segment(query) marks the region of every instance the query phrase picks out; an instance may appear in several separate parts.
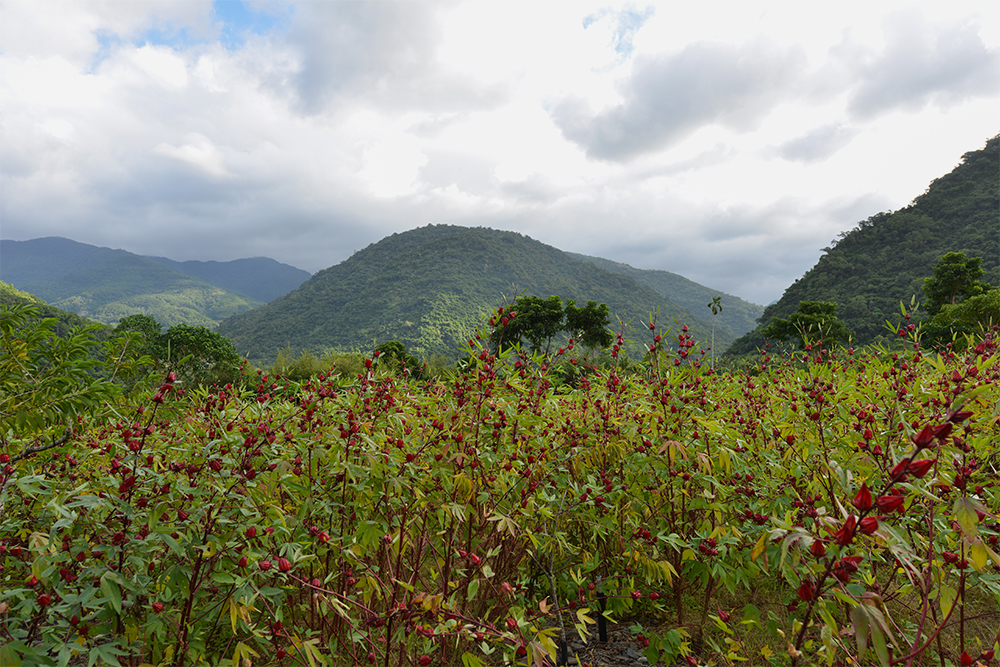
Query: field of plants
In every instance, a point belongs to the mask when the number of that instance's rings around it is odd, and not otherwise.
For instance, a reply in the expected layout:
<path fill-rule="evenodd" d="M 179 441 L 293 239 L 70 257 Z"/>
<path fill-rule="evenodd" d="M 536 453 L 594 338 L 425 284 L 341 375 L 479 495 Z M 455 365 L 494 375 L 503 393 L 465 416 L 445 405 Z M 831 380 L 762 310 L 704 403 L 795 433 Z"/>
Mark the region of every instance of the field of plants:
<path fill-rule="evenodd" d="M 599 615 L 630 629 L 651 664 L 848 665 L 996 665 L 1000 622 L 1000 369 L 996 329 L 961 349 L 926 352 L 904 327 L 896 351 L 809 347 L 786 356 L 765 352 L 743 369 L 714 369 L 684 330 L 661 330 L 653 323 L 639 333 L 651 354 L 641 364 L 591 366 L 572 344 L 549 358 L 483 346 L 489 335 L 469 341 L 468 362 L 453 374 L 420 382 L 386 368 L 381 357 L 365 359 L 362 373 L 297 381 L 249 370 L 241 383 L 209 388 L 189 386 L 172 374 L 58 425 L 9 424 L 0 447 L 0 665 L 451 665 L 557 664 L 565 641 L 585 634 L 594 643 Z"/>

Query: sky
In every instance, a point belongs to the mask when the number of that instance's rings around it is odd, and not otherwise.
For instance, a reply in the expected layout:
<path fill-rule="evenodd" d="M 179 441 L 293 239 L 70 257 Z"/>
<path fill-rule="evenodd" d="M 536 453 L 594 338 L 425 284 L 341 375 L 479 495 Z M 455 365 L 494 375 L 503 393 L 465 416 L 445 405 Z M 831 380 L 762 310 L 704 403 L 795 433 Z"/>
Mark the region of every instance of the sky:
<path fill-rule="evenodd" d="M 811 267 L 840 234 L 878 212 L 902 208 L 1000 131 L 1000 2 L 847 2 L 601 2 L 254 0 L 0 0 L 0 238 L 18 240 L 52 236 L 180 260 L 225 260 L 264 255 L 315 273 L 388 236 L 434 222 L 516 231 L 564 250 L 599 256 L 642 268 L 666 270 L 759 304 L 768 304 Z"/>

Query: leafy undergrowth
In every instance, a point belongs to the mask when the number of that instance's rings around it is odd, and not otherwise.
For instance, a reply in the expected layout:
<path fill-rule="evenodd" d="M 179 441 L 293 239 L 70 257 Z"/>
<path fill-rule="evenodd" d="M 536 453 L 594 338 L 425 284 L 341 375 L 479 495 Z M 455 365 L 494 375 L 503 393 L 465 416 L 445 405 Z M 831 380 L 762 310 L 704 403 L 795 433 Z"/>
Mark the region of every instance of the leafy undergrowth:
<path fill-rule="evenodd" d="M 592 631 L 602 606 L 611 620 L 654 619 L 632 628 L 651 661 L 727 664 L 992 664 L 1000 618 L 1000 559 L 997 555 L 1000 377 L 995 332 L 958 354 L 891 353 L 815 350 L 794 359 L 765 357 L 748 372 L 721 373 L 694 362 L 689 339 L 656 336 L 645 372 L 584 370 L 571 386 L 555 387 L 545 359 L 472 347 L 469 368 L 452 380 L 420 383 L 380 373 L 377 359 L 351 381 L 320 377 L 300 383 L 262 375 L 246 389 L 184 390 L 170 378 L 148 401 L 109 421 L 76 424 L 63 445 L 21 458 L 26 443 L 5 439 L 0 464 L 0 663 L 163 665 L 467 665 L 553 662 L 562 636 Z"/>

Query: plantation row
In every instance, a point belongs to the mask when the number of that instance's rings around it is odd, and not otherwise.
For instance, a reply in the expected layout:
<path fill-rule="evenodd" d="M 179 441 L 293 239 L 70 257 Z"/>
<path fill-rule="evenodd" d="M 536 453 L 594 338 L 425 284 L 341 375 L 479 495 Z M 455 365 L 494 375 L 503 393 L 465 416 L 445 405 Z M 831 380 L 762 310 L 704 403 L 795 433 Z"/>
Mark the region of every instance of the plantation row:
<path fill-rule="evenodd" d="M 600 613 L 632 627 L 650 662 L 684 660 L 697 664 L 990 664 L 1000 641 L 1000 558 L 998 551 L 1000 384 L 996 330 L 959 352 L 923 353 L 914 334 L 906 353 L 811 348 L 792 357 L 762 355 L 757 366 L 742 372 L 717 372 L 695 360 L 694 342 L 651 330 L 649 365 L 640 373 L 584 368 L 573 385 L 553 386 L 548 358 L 511 350 L 498 355 L 470 340 L 471 364 L 452 378 L 419 382 L 383 372 L 376 357 L 355 378 L 317 377 L 299 383 L 261 373 L 244 387 L 186 388 L 170 374 L 160 386 L 108 406 L 111 419 L 78 417 L 61 440 L 18 440 L 7 433 L 0 449 L 0 661 L 3 665 L 105 664 L 138 665 L 413 665 L 554 664 L 564 639 L 590 631 Z"/>

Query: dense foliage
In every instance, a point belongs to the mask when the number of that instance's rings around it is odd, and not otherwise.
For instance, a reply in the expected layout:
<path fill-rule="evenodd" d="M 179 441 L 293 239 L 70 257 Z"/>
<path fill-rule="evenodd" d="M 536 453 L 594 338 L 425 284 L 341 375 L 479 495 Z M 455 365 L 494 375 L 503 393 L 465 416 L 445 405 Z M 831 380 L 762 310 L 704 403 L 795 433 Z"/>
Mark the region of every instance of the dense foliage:
<path fill-rule="evenodd" d="M 446 380 L 417 381 L 382 371 L 371 357 L 352 378 L 315 377 L 298 383 L 261 373 L 224 387 L 196 388 L 170 374 L 133 405 L 115 402 L 50 427 L 69 430 L 61 445 L 21 457 L 45 435 L 7 428 L 0 442 L 0 664 L 148 664 L 421 665 L 552 662 L 565 634 L 587 631 L 600 613 L 629 624 L 650 661 L 698 657 L 717 664 L 832 664 L 849 658 L 865 664 L 968 664 L 991 661 L 1000 639 L 1000 558 L 998 548 L 1000 405 L 1000 356 L 995 329 L 960 353 L 923 354 L 913 333 L 904 353 L 831 349 L 792 358 L 764 355 L 746 371 L 712 372 L 686 331 L 673 337 L 653 323 L 638 342 L 650 349 L 646 366 L 587 368 L 572 385 L 555 386 L 547 357 L 472 345 L 465 370 Z"/>
<path fill-rule="evenodd" d="M 701 335 L 710 332 L 709 314 L 702 304 L 694 316 L 630 277 L 606 271 L 517 233 L 443 225 L 430 225 L 386 238 L 358 252 L 340 264 L 319 272 L 296 290 L 256 310 L 231 317 L 220 324 L 219 331 L 233 339 L 240 351 L 254 361 L 272 360 L 279 350 L 289 347 L 322 356 L 330 350 L 370 349 L 383 340 L 400 340 L 417 357 L 436 354 L 456 356 L 470 335 L 504 295 L 512 298 L 522 293 L 547 299 L 554 294 L 583 304 L 591 300 L 608 305 L 614 329 L 618 329 L 617 321 L 644 318 L 658 308 L 662 320 L 682 319 Z M 719 346 L 728 345 L 732 338 L 719 331 Z"/>
<path fill-rule="evenodd" d="M 966 153 L 954 171 L 932 182 L 925 193 L 908 206 L 893 213 L 879 213 L 860 223 L 856 228 L 844 233 L 807 273 L 787 289 L 780 300 L 766 308 L 760 320 L 762 328 L 776 317 L 787 318 L 802 301 L 835 302 L 840 319 L 854 335 L 856 342 L 865 344 L 885 339 L 884 323 L 898 317 L 898 303 L 927 300 L 923 292 L 924 281 L 944 253 L 964 251 L 967 257 L 982 257 L 983 281 L 991 285 L 1000 285 L 1000 161 L 1000 140 L 1000 135 L 989 140 L 983 149 Z M 764 339 L 759 329 L 740 338 L 728 351 L 735 354 L 750 353 L 763 346 Z"/>

